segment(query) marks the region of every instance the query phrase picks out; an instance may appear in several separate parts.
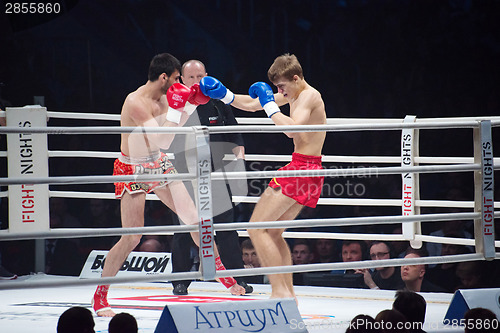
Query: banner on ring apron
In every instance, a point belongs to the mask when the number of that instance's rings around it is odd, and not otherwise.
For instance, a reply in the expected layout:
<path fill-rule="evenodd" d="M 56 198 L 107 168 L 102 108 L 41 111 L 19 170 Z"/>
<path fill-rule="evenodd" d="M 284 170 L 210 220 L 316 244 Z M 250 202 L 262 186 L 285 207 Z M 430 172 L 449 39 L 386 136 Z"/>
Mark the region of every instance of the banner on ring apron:
<path fill-rule="evenodd" d="M 117 275 L 122 277 L 125 276 L 152 275 L 168 273 L 172 273 L 171 253 L 151 252 L 131 252 L 124 263 Z M 109 251 L 93 250 L 89 255 L 79 277 L 82 278 L 100 278 L 101 276 L 105 258 Z"/>
<path fill-rule="evenodd" d="M 464 318 L 464 315 L 467 310 L 480 307 L 488 309 L 495 313 L 500 320 L 500 288 L 490 288 L 488 289 L 460 289 L 456 291 L 453 297 L 444 319 L 444 324 L 451 324 L 454 319 L 459 321 Z"/>
<path fill-rule="evenodd" d="M 167 304 L 164 309 L 154 333 L 219 332 L 223 333 L 246 332 L 274 332 L 278 333 L 293 332 L 307 332 L 307 328 L 301 317 L 294 299 L 241 300 L 235 297 L 235 301 L 208 303 L 185 303 Z"/>
<path fill-rule="evenodd" d="M 9 185 L 9 232 L 24 232 L 49 231 L 49 193 L 47 184 L 30 184 L 29 178 L 36 177 L 48 177 L 48 157 L 47 134 L 19 133 L 7 134 L 8 177 L 15 178 L 26 177 L 26 183 L 21 185 Z M 47 108 L 36 105 L 20 107 L 12 107 L 6 108 L 6 126 L 25 128 L 34 127 L 47 127 Z"/>

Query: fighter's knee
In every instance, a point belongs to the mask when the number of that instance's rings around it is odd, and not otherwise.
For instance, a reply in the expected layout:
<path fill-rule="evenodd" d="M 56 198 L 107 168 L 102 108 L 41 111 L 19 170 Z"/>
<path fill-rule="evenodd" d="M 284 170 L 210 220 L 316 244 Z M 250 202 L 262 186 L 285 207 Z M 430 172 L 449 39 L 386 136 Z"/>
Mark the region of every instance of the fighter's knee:
<path fill-rule="evenodd" d="M 247 229 L 248 233 L 251 239 L 254 239 L 259 237 L 264 233 L 267 231 L 264 229 Z"/>
<path fill-rule="evenodd" d="M 269 229 L 268 232 L 271 238 L 274 239 L 280 239 L 282 238 L 282 234 L 284 230 L 285 229 Z"/>
<path fill-rule="evenodd" d="M 126 244 L 127 248 L 132 250 L 136 248 L 139 244 L 141 240 L 142 236 L 143 235 L 124 235 L 121 240 Z"/>

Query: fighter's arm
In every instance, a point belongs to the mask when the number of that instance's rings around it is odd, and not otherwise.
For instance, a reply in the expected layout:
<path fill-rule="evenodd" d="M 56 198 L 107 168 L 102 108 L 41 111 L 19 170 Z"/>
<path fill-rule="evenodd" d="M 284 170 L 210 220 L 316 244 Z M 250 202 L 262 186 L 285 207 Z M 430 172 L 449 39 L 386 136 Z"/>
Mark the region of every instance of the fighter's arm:
<path fill-rule="evenodd" d="M 214 99 L 218 99 L 239 109 L 246 111 L 254 112 L 262 109 L 261 104 L 250 96 L 249 95 L 235 94 L 230 90 L 225 87 L 220 81 L 213 77 L 207 76 L 200 81 L 200 86 L 202 93 Z M 277 105 L 281 106 L 289 102 L 280 94 L 275 94 L 275 98 Z"/>
<path fill-rule="evenodd" d="M 231 105 L 241 110 L 252 112 L 259 111 L 263 109 L 261 105 L 258 100 L 254 99 L 248 95 L 234 94 L 234 99 Z M 278 106 L 282 106 L 288 103 L 282 94 L 276 93 L 275 92 L 274 97 L 275 101 Z"/>
<path fill-rule="evenodd" d="M 257 82 L 252 85 L 249 90 L 250 96 L 254 98 L 258 97 L 259 103 L 263 106 L 264 110 L 268 116 L 277 125 L 304 125 L 309 123 L 310 116 L 316 102 L 312 93 L 308 91 L 303 91 L 296 100 L 291 108 L 290 116 L 287 116 L 281 112 L 276 102 L 275 102 L 271 87 L 267 83 L 261 82 Z M 300 133 L 292 132 L 284 132 L 288 137 L 293 138 L 300 136 Z"/>
<path fill-rule="evenodd" d="M 276 113 L 271 116 L 271 120 L 277 125 L 283 125 L 287 126 L 292 125 L 305 125 L 309 124 L 309 121 L 314 105 L 313 97 L 307 91 L 303 91 L 299 97 L 295 102 L 295 104 L 290 116 L 285 115 L 281 112 Z M 293 138 L 302 134 L 298 132 L 285 132 L 284 134 L 288 136 L 289 138 Z"/>
<path fill-rule="evenodd" d="M 166 121 L 166 113 L 161 114 L 157 120 L 150 111 L 137 101 L 133 100 L 129 100 L 124 104 L 122 112 L 127 114 L 135 126 L 140 127 L 140 131 L 138 130 L 137 134 L 144 134 L 141 129 L 164 127 L 171 127 L 176 124 Z M 168 149 L 175 136 L 175 133 L 150 133 L 146 131 L 145 135 L 149 143 L 150 143 L 163 149 Z M 135 132 L 130 135 L 136 134 Z"/>

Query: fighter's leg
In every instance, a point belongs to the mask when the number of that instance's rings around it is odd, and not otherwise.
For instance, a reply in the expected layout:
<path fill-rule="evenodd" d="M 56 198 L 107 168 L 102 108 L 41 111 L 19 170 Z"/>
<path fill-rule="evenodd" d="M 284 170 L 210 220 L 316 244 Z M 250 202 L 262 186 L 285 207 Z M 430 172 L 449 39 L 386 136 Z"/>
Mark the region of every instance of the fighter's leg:
<path fill-rule="evenodd" d="M 139 244 L 142 235 L 123 235 L 117 243 L 112 248 L 106 257 L 102 273 L 102 277 L 106 277 L 115 276 L 132 250 Z M 124 192 L 121 201 L 121 219 L 123 228 L 136 227 L 140 227 L 144 226 L 144 217 L 145 193 L 131 194 Z M 111 309 L 107 301 L 107 293 L 110 285 L 98 285 L 92 301 L 94 310 L 98 316 L 111 317 L 116 315 Z"/>
<path fill-rule="evenodd" d="M 248 231 L 258 255 L 262 265 L 266 267 L 284 265 L 290 262 L 291 255 L 288 246 L 281 235 L 284 229 L 249 229 Z M 282 194 L 280 190 L 276 190 L 268 187 L 262 195 L 254 209 L 250 222 L 265 221 L 276 221 L 279 219 L 293 207 L 297 205 L 296 201 Z M 288 279 L 285 274 L 270 274 L 269 279 L 272 286 L 272 293 L 271 297 L 278 298 L 294 297 L 294 294 L 290 291 Z"/>
<path fill-rule="evenodd" d="M 106 258 L 102 273 L 102 277 L 115 276 L 132 250 L 138 245 L 141 239 L 142 235 L 122 235 L 120 239 L 112 248 L 109 252 Z M 126 190 L 121 199 L 121 219 L 123 228 L 140 227 L 144 226 L 145 193 L 129 194 Z"/>
<path fill-rule="evenodd" d="M 197 209 L 188 192 L 184 184 L 180 181 L 174 181 L 166 186 L 155 190 L 156 195 L 160 198 L 161 201 L 177 214 L 180 219 L 186 224 L 190 225 L 199 223 Z M 229 286 L 230 291 L 233 295 L 241 295 L 245 294 L 245 289 L 237 284 L 236 283 L 230 287 Z M 196 245 L 199 247 L 200 243 L 198 232 L 191 232 L 191 236 Z M 216 258 L 220 256 L 216 245 L 214 248 L 214 254 Z M 228 287 L 227 283 L 223 282 L 225 278 L 217 279 L 227 287 Z M 219 270 L 224 266 L 220 263 L 218 270 Z"/>
<path fill-rule="evenodd" d="M 283 261 L 282 265 L 286 266 L 288 265 L 292 265 L 292 261 L 291 254 L 288 244 L 282 236 L 282 229 L 278 235 L 277 229 L 270 229 L 269 231 L 271 235 L 278 245 L 280 249 L 282 255 Z M 278 219 L 279 221 L 294 220 L 298 215 L 304 206 L 296 202 L 289 210 L 288 210 Z M 285 276 L 287 286 L 291 294 L 295 295 L 293 287 L 293 273 L 282 274 Z"/>

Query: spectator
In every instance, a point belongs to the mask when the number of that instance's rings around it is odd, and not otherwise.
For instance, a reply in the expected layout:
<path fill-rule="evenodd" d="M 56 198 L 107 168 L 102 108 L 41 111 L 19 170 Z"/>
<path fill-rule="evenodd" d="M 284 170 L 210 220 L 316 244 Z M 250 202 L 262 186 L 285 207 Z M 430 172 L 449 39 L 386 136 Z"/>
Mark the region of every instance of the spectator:
<path fill-rule="evenodd" d="M 306 240 L 299 239 L 295 241 L 291 252 L 293 265 L 310 264 L 313 258 L 313 252 L 312 254 L 310 243 Z M 304 285 L 304 278 L 303 273 L 293 273 L 293 285 Z"/>
<path fill-rule="evenodd" d="M 366 242 L 359 240 L 344 240 L 342 243 L 342 248 L 341 253 L 343 262 L 350 262 L 361 261 L 365 259 L 366 249 Z M 345 274 L 346 273 L 350 273 L 350 274 L 354 273 L 354 270 L 346 270 Z"/>
<path fill-rule="evenodd" d="M 313 256 L 313 252 L 312 254 L 310 243 L 306 240 L 296 240 L 294 243 L 292 250 L 292 261 L 294 265 L 304 264 L 308 264 L 312 262 Z"/>
<path fill-rule="evenodd" d="M 337 262 L 338 258 L 335 254 L 336 244 L 335 240 L 331 239 L 318 239 L 315 243 L 315 253 L 316 255 L 314 261 L 316 263 L 324 263 Z"/>
<path fill-rule="evenodd" d="M 138 250 L 140 252 L 163 252 L 166 250 L 165 249 L 162 243 L 156 238 L 147 238 L 139 245 Z"/>
<path fill-rule="evenodd" d="M 393 303 L 392 308 L 398 311 L 403 314 L 406 318 L 408 322 L 412 323 L 410 333 L 420 333 L 424 332 L 423 327 L 425 319 L 426 311 L 426 302 L 424 298 L 419 294 L 408 290 L 400 290 L 396 292 L 396 297 Z"/>
<path fill-rule="evenodd" d="M 370 269 L 359 269 L 354 271 L 357 273 L 363 274 L 364 282 L 368 288 L 373 289 L 397 290 L 405 287 L 401 277 L 400 267 L 377 267 L 373 273 L 372 273 Z M 389 259 L 393 257 L 393 253 L 389 243 L 381 241 L 374 241 L 370 247 L 370 256 L 371 260 L 378 260 Z"/>
<path fill-rule="evenodd" d="M 444 289 L 447 292 L 453 293 L 456 290 L 460 283 L 460 280 L 456 273 L 457 263 L 453 262 L 448 263 L 438 264 L 431 268 L 430 264 L 425 276 L 433 283 Z M 452 244 L 441 244 L 441 256 L 461 254 L 469 253 L 468 248 L 464 246 Z M 453 232 L 445 235 L 445 237 L 459 237 L 457 233 Z"/>
<path fill-rule="evenodd" d="M 374 318 L 368 315 L 361 314 L 356 316 L 351 320 L 349 327 L 346 329 L 346 333 L 376 333 L 381 332 L 380 330 L 375 327 L 377 327 L 376 322 Z"/>
<path fill-rule="evenodd" d="M 473 235 L 466 231 L 465 226 L 466 221 L 462 220 L 455 221 L 447 221 L 441 222 L 441 228 L 438 230 L 430 233 L 431 236 L 442 237 L 446 237 L 465 238 L 472 239 Z M 426 246 L 429 256 L 437 256 L 441 255 L 443 246 L 448 244 L 434 243 L 427 243 Z M 435 267 L 435 263 L 428 266 L 431 267 Z M 473 248 L 469 248 L 469 252 L 473 250 Z"/>
<path fill-rule="evenodd" d="M 261 265 L 256 251 L 251 240 L 247 239 L 241 243 L 242 257 L 244 264 L 244 268 L 256 268 L 261 267 Z M 251 283 L 269 283 L 267 276 L 263 275 L 255 275 L 253 276 L 246 276 L 246 280 Z"/>
<path fill-rule="evenodd" d="M 406 289 L 416 292 L 444 292 L 443 289 L 433 284 L 426 279 L 423 278 L 426 272 L 426 265 L 422 264 L 418 264 L 416 265 L 403 265 L 401 269 L 401 277 L 405 285 Z M 406 256 L 403 258 L 417 258 L 429 256 L 425 248 L 418 249 L 414 249 L 408 248 Z"/>
<path fill-rule="evenodd" d="M 379 312 L 375 318 L 375 321 L 379 323 L 381 328 L 380 332 L 385 333 L 393 332 L 404 333 L 409 333 L 407 321 L 404 315 L 397 310 L 393 309 L 386 309 Z"/>
<path fill-rule="evenodd" d="M 406 254 L 406 249 L 410 246 L 409 241 L 394 241 L 391 243 L 394 250 L 394 258 L 403 258 Z M 392 230 L 392 234 L 401 235 L 402 235 L 402 228 L 401 223 L 397 225 L 396 224 Z"/>
<path fill-rule="evenodd" d="M 494 332 L 498 332 L 499 325 L 497 316 L 490 310 L 485 308 L 481 308 L 477 307 L 479 308 L 468 309 L 464 315 L 465 325 L 465 333 L 473 333 Z"/>
<path fill-rule="evenodd" d="M 242 252 L 242 258 L 244 262 L 245 266 L 245 268 L 256 268 L 261 267 L 259 259 L 255 249 L 250 239 L 247 239 L 242 242 L 241 246 Z"/>
<path fill-rule="evenodd" d="M 469 289 L 482 288 L 484 287 L 483 280 L 482 263 L 475 261 L 470 261 L 468 262 L 462 262 L 457 264 L 456 274 L 460 280 L 460 282 L 457 289 Z"/>
<path fill-rule="evenodd" d="M 342 248 L 341 253 L 343 262 L 350 262 L 361 261 L 365 259 L 366 247 L 366 242 L 359 240 L 344 240 L 342 243 Z M 355 273 L 355 269 L 349 269 L 345 270 L 337 270 L 331 271 L 332 274 L 339 275 L 344 275 L 341 277 L 337 277 L 335 282 L 332 282 L 332 286 L 344 287 L 357 288 L 366 288 L 363 277 L 362 275 Z"/>
<path fill-rule="evenodd" d="M 83 307 L 76 306 L 70 308 L 63 312 L 59 318 L 57 326 L 57 333 L 95 333 L 94 329 L 95 323 L 91 311 Z"/>
<path fill-rule="evenodd" d="M 110 320 L 108 328 L 108 333 L 138 333 L 138 326 L 135 317 L 127 313 L 122 312 L 117 314 Z"/>

